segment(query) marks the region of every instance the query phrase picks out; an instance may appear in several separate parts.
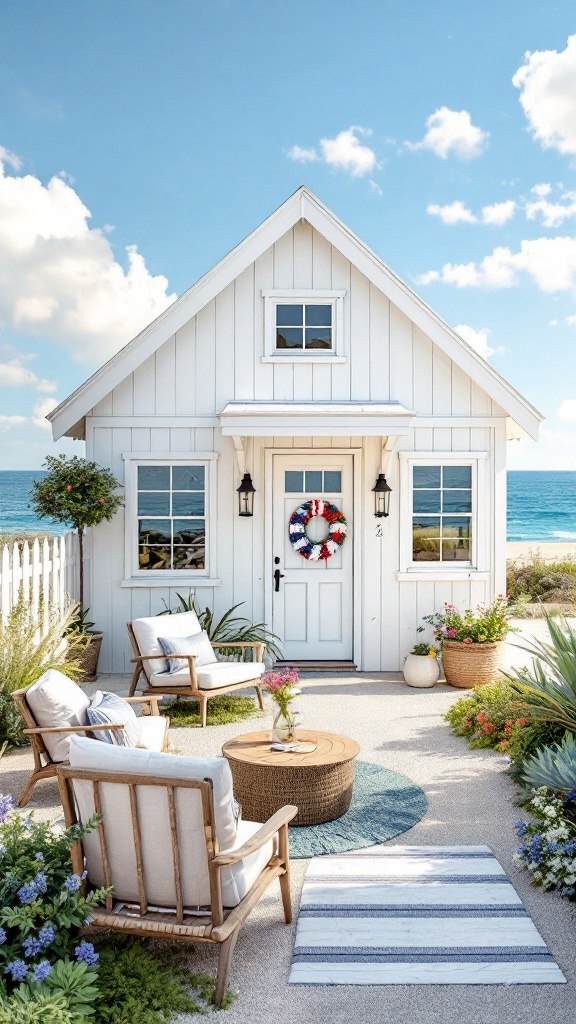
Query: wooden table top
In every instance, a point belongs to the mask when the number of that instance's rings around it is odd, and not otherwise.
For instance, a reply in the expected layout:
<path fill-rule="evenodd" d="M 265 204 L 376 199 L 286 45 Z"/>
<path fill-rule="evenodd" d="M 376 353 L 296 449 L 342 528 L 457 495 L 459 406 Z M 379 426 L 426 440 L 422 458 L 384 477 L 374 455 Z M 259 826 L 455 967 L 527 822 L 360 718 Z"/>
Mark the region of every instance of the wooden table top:
<path fill-rule="evenodd" d="M 271 751 L 271 729 L 260 732 L 245 734 L 228 741 L 223 745 L 222 752 L 228 759 L 257 765 L 283 767 L 321 766 L 341 763 L 356 757 L 360 751 L 360 745 L 353 740 L 340 735 L 328 732 L 297 729 L 295 741 L 317 743 L 314 752 L 302 753 L 286 751 L 282 752 Z"/>

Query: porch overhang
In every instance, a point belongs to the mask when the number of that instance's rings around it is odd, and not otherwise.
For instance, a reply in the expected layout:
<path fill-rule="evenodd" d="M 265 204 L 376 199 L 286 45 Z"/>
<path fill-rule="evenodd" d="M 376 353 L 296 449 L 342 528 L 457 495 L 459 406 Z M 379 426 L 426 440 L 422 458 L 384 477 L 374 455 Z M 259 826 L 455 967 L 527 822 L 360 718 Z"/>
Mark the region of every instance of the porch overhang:
<path fill-rule="evenodd" d="M 235 437 L 260 437 L 264 436 L 285 437 L 317 437 L 362 436 L 394 437 L 408 435 L 416 413 L 395 402 L 230 402 L 219 415 L 223 435 Z"/>

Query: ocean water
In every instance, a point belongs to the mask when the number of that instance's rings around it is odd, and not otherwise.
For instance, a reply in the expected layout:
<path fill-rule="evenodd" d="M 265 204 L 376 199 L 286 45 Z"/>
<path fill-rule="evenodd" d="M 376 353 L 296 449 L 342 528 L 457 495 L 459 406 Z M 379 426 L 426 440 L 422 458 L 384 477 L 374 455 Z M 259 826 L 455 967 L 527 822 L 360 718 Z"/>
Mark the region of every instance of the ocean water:
<path fill-rule="evenodd" d="M 507 539 L 513 541 L 576 541 L 576 471 L 508 471 Z M 43 471 L 0 471 L 0 534 L 11 533 L 45 532 L 60 534 L 67 532 L 65 527 L 52 523 L 48 520 L 38 520 L 31 511 L 29 494 L 32 481 L 45 475 Z"/>
<path fill-rule="evenodd" d="M 47 474 L 43 471 L 0 471 L 0 534 L 41 533 L 60 535 L 68 532 L 68 528 L 47 519 L 39 520 L 34 514 L 30 506 L 30 490 L 33 479 L 41 479 Z"/>

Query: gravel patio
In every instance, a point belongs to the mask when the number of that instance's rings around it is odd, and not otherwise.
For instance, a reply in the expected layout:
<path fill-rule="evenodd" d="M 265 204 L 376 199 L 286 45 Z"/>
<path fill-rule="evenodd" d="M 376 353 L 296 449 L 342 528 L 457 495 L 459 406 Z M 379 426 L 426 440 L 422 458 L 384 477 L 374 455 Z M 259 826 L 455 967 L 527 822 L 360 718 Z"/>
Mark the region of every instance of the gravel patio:
<path fill-rule="evenodd" d="M 566 986 L 452 986 L 324 987 L 287 985 L 295 928 L 283 925 L 279 895 L 272 886 L 242 929 L 232 965 L 231 986 L 239 994 L 231 1008 L 218 1014 L 223 1024 L 266 1024 L 275 1019 L 305 1024 L 324 1017 L 335 1024 L 390 1022 L 397 1024 L 512 1024 L 528 1018 L 547 1024 L 576 1024 L 576 905 L 531 887 L 527 873 L 516 868 L 512 859 L 517 842 L 512 825 L 521 812 L 513 805 L 514 787 L 504 772 L 505 759 L 491 751 L 470 751 L 463 740 L 453 736 L 443 718 L 447 709 L 462 693 L 441 683 L 430 690 L 409 689 L 398 676 L 363 673 L 354 675 L 304 676 L 301 704 L 306 727 L 344 733 L 361 744 L 360 758 L 404 773 L 424 789 L 429 802 L 428 813 L 414 828 L 391 842 L 416 845 L 455 844 L 485 844 L 491 847 L 523 900 L 528 911 L 566 977 Z M 259 728 L 257 720 L 204 729 L 171 729 L 171 746 L 187 754 L 217 754 L 226 739 Z M 21 792 L 32 758 L 26 749 L 2 758 L 0 790 Z M 41 816 L 60 816 L 56 781 L 39 782 L 29 806 Z M 215 972 L 216 954 L 209 948 L 197 947 L 190 960 L 195 970 Z M 300 891 L 307 861 L 293 861 L 292 888 L 296 919 Z M 127 693 L 129 678 L 125 676 L 101 676 L 96 687 Z M 544 623 L 522 623 L 523 633 L 544 635 Z M 509 647 L 508 662 L 525 662 L 527 657 Z"/>

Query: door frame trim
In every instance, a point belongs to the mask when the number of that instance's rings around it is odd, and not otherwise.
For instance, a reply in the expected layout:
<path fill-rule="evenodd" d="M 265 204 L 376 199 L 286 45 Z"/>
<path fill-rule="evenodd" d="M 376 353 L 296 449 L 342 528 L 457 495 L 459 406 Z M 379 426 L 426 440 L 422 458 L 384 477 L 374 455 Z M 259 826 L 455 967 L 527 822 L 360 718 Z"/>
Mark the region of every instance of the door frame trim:
<path fill-rule="evenodd" d="M 264 482 L 264 541 L 265 545 L 264 570 L 264 597 L 265 621 L 269 623 L 271 629 L 273 622 L 273 535 L 273 494 L 274 456 L 343 455 L 352 456 L 353 482 L 352 505 L 354 522 L 352 534 L 353 547 L 352 556 L 352 635 L 353 641 L 352 659 L 361 671 L 362 664 L 362 640 L 363 592 L 361 570 L 363 560 L 361 543 L 362 535 L 361 527 L 364 504 L 361 488 L 362 470 L 364 450 L 360 448 L 268 448 L 264 450 L 265 463 Z M 270 558 L 269 572 L 266 566 Z"/>

